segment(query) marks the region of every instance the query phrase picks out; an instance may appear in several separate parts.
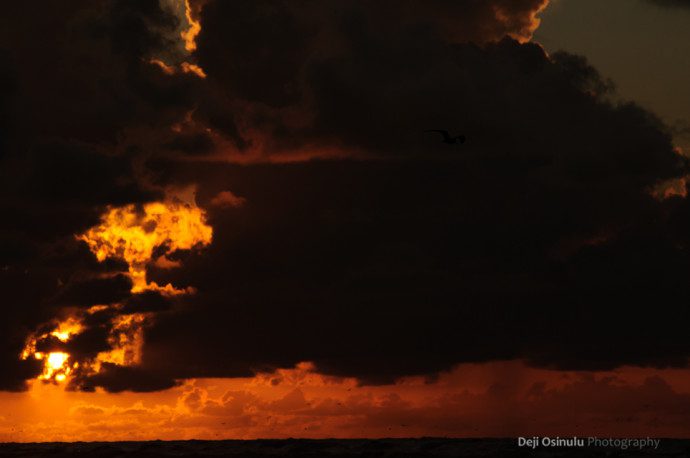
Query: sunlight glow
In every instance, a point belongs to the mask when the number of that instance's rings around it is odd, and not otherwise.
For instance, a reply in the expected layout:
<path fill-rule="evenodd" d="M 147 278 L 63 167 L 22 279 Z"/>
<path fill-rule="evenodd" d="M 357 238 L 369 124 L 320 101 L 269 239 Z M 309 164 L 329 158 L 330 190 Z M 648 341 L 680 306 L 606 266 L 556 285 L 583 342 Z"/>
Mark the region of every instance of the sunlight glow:
<path fill-rule="evenodd" d="M 145 268 L 151 263 L 168 268 L 178 267 L 180 263 L 167 257 L 179 250 L 188 250 L 210 244 L 212 237 L 212 228 L 206 224 L 204 211 L 195 205 L 191 197 L 189 202 L 178 199 L 148 203 L 142 206 L 129 205 L 121 207 L 111 207 L 101 216 L 101 223 L 75 238 L 86 243 L 100 263 L 110 257 L 121 259 L 128 263 L 128 274 L 132 281 L 131 292 L 135 294 L 147 291 L 155 291 L 162 295 L 169 296 L 194 293 L 193 287 L 179 289 L 170 284 L 160 286 L 156 283 L 147 281 Z M 153 317 L 153 313 L 121 313 L 122 303 L 96 304 L 86 309 L 71 310 L 71 316 L 61 320 L 54 320 L 42 329 L 49 330 L 30 335 L 20 356 L 24 360 L 32 358 L 43 362 L 43 372 L 36 378 L 46 382 L 61 383 L 73 378 L 87 377 L 101 372 L 104 362 L 126 367 L 141 363 L 144 329 Z M 112 313 L 108 319 L 107 336 L 108 350 L 80 361 L 74 361 L 70 354 L 64 350 L 73 337 L 85 332 L 89 316 Z"/>
<path fill-rule="evenodd" d="M 175 289 L 172 285 L 159 286 L 154 282 L 149 283 L 146 279 L 146 264 L 152 260 L 155 249 L 164 249 L 166 255 L 178 250 L 186 250 L 210 244 L 212 237 L 212 228 L 205 223 L 205 214 L 199 207 L 177 201 L 147 203 L 140 211 L 133 205 L 110 208 L 101 220 L 101 224 L 76 237 L 87 243 L 100 262 L 109 257 L 124 259 L 129 264 L 129 275 L 133 283 L 132 292 L 136 293 L 154 289 L 166 295 L 182 294 L 191 291 Z"/>
<path fill-rule="evenodd" d="M 189 0 L 185 0 L 185 16 L 187 21 L 189 25 L 189 28 L 181 33 L 181 37 L 182 37 L 185 43 L 185 49 L 189 52 L 195 51 L 197 47 L 196 42 L 196 38 L 201 30 L 201 26 L 200 22 L 193 17 L 192 9 Z"/>
<path fill-rule="evenodd" d="M 53 370 L 57 370 L 61 369 L 69 357 L 68 353 L 60 352 L 54 352 L 48 354 L 47 360 L 47 364 L 48 368 Z"/>

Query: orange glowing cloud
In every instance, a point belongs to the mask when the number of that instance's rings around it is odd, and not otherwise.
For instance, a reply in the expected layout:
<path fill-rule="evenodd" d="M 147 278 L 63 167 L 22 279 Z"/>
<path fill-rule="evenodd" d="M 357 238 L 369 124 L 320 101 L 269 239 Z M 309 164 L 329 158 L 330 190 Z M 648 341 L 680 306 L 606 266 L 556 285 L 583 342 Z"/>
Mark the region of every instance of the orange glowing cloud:
<path fill-rule="evenodd" d="M 133 284 L 132 292 L 136 293 L 148 290 L 156 290 L 166 294 L 177 294 L 185 292 L 175 288 L 169 284 L 162 287 L 153 282 L 149 283 L 146 279 L 146 266 L 152 259 L 155 250 L 162 248 L 166 255 L 178 250 L 186 250 L 210 244 L 212 237 L 212 228 L 206 224 L 204 212 L 197 207 L 178 201 L 146 203 L 141 210 L 132 205 L 110 208 L 102 218 L 100 224 L 77 236 L 79 240 L 85 241 L 100 262 L 110 257 L 126 260 L 129 266 L 129 274 Z"/>
<path fill-rule="evenodd" d="M 293 368 L 264 373 L 249 378 L 188 380 L 182 385 L 160 392 L 144 393 L 66 392 L 53 385 L 35 382 L 27 393 L 1 393 L 0 441 L 238 439 L 304 437 L 311 438 L 412 437 L 500 437 L 542 435 L 569 435 L 687 437 L 690 406 L 690 369 L 623 368 L 608 372 L 553 371 L 527 367 L 518 360 L 482 364 L 462 364 L 432 382 L 418 377 L 404 379 L 393 385 L 359 386 L 354 379 L 325 376 L 316 372 L 312 363 L 302 363 Z"/>
<path fill-rule="evenodd" d="M 75 238 L 86 243 L 100 262 L 110 258 L 123 259 L 128 265 L 128 274 L 132 282 L 131 293 L 136 294 L 151 290 L 167 296 L 193 293 L 193 288 L 179 289 L 170 284 L 160 286 L 154 282 L 147 282 L 146 269 L 149 262 L 169 268 L 178 267 L 179 263 L 166 257 L 176 251 L 193 249 L 211 244 L 213 229 L 206 224 L 204 211 L 193 204 L 177 199 L 170 199 L 163 202 L 148 203 L 139 208 L 134 205 L 109 208 L 101 218 L 101 223 Z M 43 370 L 38 379 L 46 382 L 59 383 L 68 381 L 71 376 L 87 377 L 99 373 L 104 363 L 122 366 L 132 366 L 140 363 L 144 329 L 153 317 L 152 313 L 133 313 L 119 314 L 122 304 L 95 304 L 87 310 L 76 310 L 64 320 L 55 320 L 46 327 L 49 331 L 30 335 L 20 357 L 25 360 L 30 358 L 43 361 Z M 85 329 L 84 320 L 89 316 L 105 312 L 112 312 L 108 329 L 108 350 L 99 352 L 96 357 L 76 362 L 63 347 Z M 44 346 L 50 350 L 41 351 Z"/>
<path fill-rule="evenodd" d="M 211 201 L 211 205 L 224 208 L 235 208 L 242 207 L 246 203 L 246 199 L 242 197 L 236 195 L 230 191 L 220 191 L 217 195 L 213 197 Z"/>
<path fill-rule="evenodd" d="M 185 6 L 185 17 L 189 27 L 185 30 L 181 32 L 181 36 L 185 44 L 185 49 L 189 52 L 195 51 L 197 47 L 196 42 L 196 38 L 201 30 L 201 23 L 194 17 L 195 13 L 193 10 L 189 0 L 184 0 Z"/>
<path fill-rule="evenodd" d="M 148 60 L 149 63 L 156 66 L 164 73 L 168 75 L 173 75 L 177 73 L 193 74 L 200 78 L 206 78 L 206 73 L 199 65 L 195 63 L 191 54 L 197 49 L 196 39 L 201 30 L 201 24 L 198 19 L 199 11 L 202 5 L 201 1 L 190 2 L 190 0 L 165 0 L 163 1 L 170 13 L 176 15 L 180 25 L 178 31 L 179 48 L 176 53 L 152 56 Z"/>
<path fill-rule="evenodd" d="M 183 72 L 186 73 L 192 73 L 199 77 L 200 78 L 206 78 L 206 75 L 203 69 L 199 66 L 195 64 L 187 62 L 182 62 L 180 66 Z"/>
<path fill-rule="evenodd" d="M 37 346 L 38 342 L 52 337 L 63 343 L 69 341 L 75 334 L 79 334 L 83 327 L 80 321 L 74 318 L 68 318 L 67 320 L 55 322 L 53 331 L 39 335 L 33 335 L 29 337 L 21 355 L 21 359 L 25 360 L 31 358 L 36 360 L 43 361 L 43 370 L 38 379 L 44 381 L 64 382 L 73 370 L 79 367 L 77 362 L 70 361 L 70 355 L 63 351 L 51 351 L 47 352 L 37 351 Z"/>
<path fill-rule="evenodd" d="M 150 59 L 149 63 L 154 65 L 158 67 L 162 72 L 168 75 L 173 75 L 180 71 L 188 74 L 190 73 L 195 75 L 200 78 L 206 78 L 206 74 L 202 68 L 198 65 L 185 61 L 181 62 L 178 67 L 169 64 L 159 59 Z"/>
<path fill-rule="evenodd" d="M 530 41 L 534 32 L 538 29 L 540 22 L 539 14 L 545 10 L 549 4 L 550 0 L 542 0 L 540 4 L 527 15 L 517 15 L 513 14 L 506 8 L 494 5 L 494 13 L 496 20 L 504 26 L 508 30 L 513 30 L 509 35 L 516 40 L 522 43 Z"/>

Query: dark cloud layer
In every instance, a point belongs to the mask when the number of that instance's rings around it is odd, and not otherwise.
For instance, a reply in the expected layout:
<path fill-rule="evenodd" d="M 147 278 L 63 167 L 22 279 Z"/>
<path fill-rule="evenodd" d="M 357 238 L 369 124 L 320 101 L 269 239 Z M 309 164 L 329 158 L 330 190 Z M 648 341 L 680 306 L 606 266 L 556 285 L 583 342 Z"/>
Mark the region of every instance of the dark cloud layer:
<path fill-rule="evenodd" d="M 120 392 L 128 390 L 132 391 L 145 392 L 164 390 L 175 386 L 175 383 L 166 377 L 156 375 L 136 367 L 126 367 L 104 362 L 103 370 L 97 374 L 89 378 L 86 385 L 80 388 L 87 391 L 93 390 L 97 387 L 103 387 L 109 392 Z"/>
<path fill-rule="evenodd" d="M 651 113 L 634 104 L 613 102 L 613 86 L 581 57 L 561 52 L 548 57 L 538 44 L 526 43 L 542 1 L 333 2 L 209 1 L 200 10 L 201 31 L 195 53 L 187 58 L 203 67 L 206 79 L 149 63 L 178 49 L 179 19 L 149 0 L 142 2 L 46 3 L 47 11 L 65 21 L 50 20 L 32 37 L 21 27 L 7 25 L 1 33 L 20 42 L 3 65 L 2 119 L 3 180 L 0 204 L 10 223 L 0 231 L 7 322 L 1 326 L 0 389 L 21 389 L 23 381 L 41 369 L 16 359 L 27 334 L 68 307 L 86 307 L 92 302 L 122 303 L 119 313 L 154 312 L 158 315 L 146 333 L 142 366 L 127 368 L 111 365 L 99 375 L 75 384 L 80 389 L 151 391 L 173 386 L 175 379 L 205 376 L 236 376 L 310 360 L 327 374 L 355 376 L 368 383 L 383 383 L 408 374 L 432 375 L 459 362 L 522 358 L 537 366 L 596 369 L 629 364 L 660 366 L 686 364 L 690 343 L 685 334 L 690 209 L 682 197 L 658 201 L 651 193 L 660 183 L 687 175 L 687 161 L 673 150 L 668 129 Z M 182 269 L 149 268 L 149 277 L 161 284 L 196 287 L 198 293 L 172 301 L 153 293 L 130 295 L 122 262 L 99 263 L 72 235 L 94 224 L 105 206 L 159 199 L 163 188 L 196 183 L 199 203 L 208 209 L 215 242 L 201 253 L 177 253 Z M 84 358 L 106 349 L 108 312 L 91 316 L 88 328 L 67 350 Z M 447 129 L 467 136 L 465 145 L 446 145 L 432 129 Z M 27 7 L 13 6 L 18 25 L 38 20 Z M 213 205 L 223 190 L 243 205 Z"/>
<path fill-rule="evenodd" d="M 432 373 L 456 362 L 524 357 L 539 365 L 585 369 L 608 368 L 623 364 L 683 364 L 689 348 L 682 326 L 688 315 L 681 299 L 688 293 L 684 275 L 689 261 L 654 221 L 663 215 L 646 195 L 620 197 L 619 203 L 630 207 L 628 214 L 608 214 L 599 224 L 612 232 L 596 234 L 579 219 L 606 211 L 608 203 L 557 182 L 530 182 L 540 170 L 495 174 L 493 163 L 469 158 L 455 161 L 418 160 L 402 163 L 317 163 L 279 166 L 232 167 L 220 172 L 248 202 L 246 206 L 213 216 L 218 236 L 210 251 L 185 260 L 185 271 L 177 277 L 153 271 L 158 281 L 189 281 L 200 289 L 183 313 L 166 316 L 147 334 L 146 363 L 179 377 L 239 375 L 257 368 L 290 365 L 302 359 L 314 360 L 320 369 L 338 375 L 355 375 L 376 383 L 399 375 Z M 164 357 L 170 350 L 175 356 L 174 364 Z M 650 226 L 630 231 L 626 226 Z"/>
<path fill-rule="evenodd" d="M 355 1 L 334 16 L 323 13 L 326 31 L 305 19 L 298 8 L 279 2 L 234 11 L 239 6 L 218 2 L 204 9 L 198 56 L 211 81 L 223 89 L 226 103 L 248 108 L 234 115 L 239 125 L 264 132 L 261 140 L 273 158 L 307 144 L 314 150 L 336 147 L 354 154 L 358 159 L 250 166 L 198 166 L 175 172 L 172 163 L 169 180 L 202 181 L 200 195 L 208 200 L 225 188 L 246 199 L 244 207 L 212 213 L 216 239 L 209 251 L 185 260 L 184 271 L 150 271 L 159 281 L 190 282 L 200 289 L 183 313 L 164 316 L 147 336 L 146 364 L 173 377 L 245 375 L 253 370 L 311 360 L 325 373 L 357 376 L 367 382 L 387 382 L 404 375 L 434 373 L 460 361 L 524 358 L 536 365 L 572 369 L 603 369 L 625 364 L 684 365 L 690 348 L 679 324 L 688 318 L 681 300 L 688 292 L 684 282 L 688 261 L 682 231 L 672 230 L 672 220 L 685 212 L 678 198 L 661 204 L 650 193 L 657 183 L 687 174 L 687 161 L 674 152 L 667 129 L 650 113 L 632 103 L 612 103 L 612 85 L 581 57 L 561 52 L 548 57 L 538 45 L 507 40 L 483 44 L 494 36 L 471 35 L 480 45 L 448 37 L 441 22 L 414 14 L 391 24 Z M 428 127 L 462 131 L 469 139 L 462 148 L 448 147 Z M 275 62 L 265 43 L 280 42 L 282 60 Z M 233 72 L 227 66 L 246 63 L 247 73 Z M 174 347 L 175 365 L 162 356 Z M 331 47 L 314 37 L 332 36 Z M 225 48 L 242 42 L 242 52 Z M 271 25 L 272 37 L 260 34 Z M 303 116 L 296 127 L 293 116 Z"/>
<path fill-rule="evenodd" d="M 313 1 L 208 2 L 201 12 L 202 29 L 198 39 L 197 59 L 208 75 L 214 95 L 205 105 L 207 124 L 225 134 L 243 150 L 262 142 L 264 155 L 309 147 L 333 148 L 344 141 L 355 143 L 363 137 L 382 138 L 386 134 L 393 142 L 352 146 L 372 147 L 369 153 L 419 149 L 419 143 L 410 145 L 412 123 L 448 123 L 451 111 L 454 124 L 461 125 L 466 120 L 447 107 L 464 95 L 458 91 L 444 92 L 433 110 L 422 113 L 418 109 L 430 107 L 424 101 L 439 95 L 441 88 L 458 87 L 462 83 L 452 78 L 453 58 L 449 44 L 469 42 L 483 43 L 509 36 L 526 39 L 537 25 L 533 15 L 545 2 L 541 0 L 501 1 L 387 1 L 372 3 L 355 0 L 326 3 Z M 356 118 L 349 115 L 358 109 Z M 221 114 L 224 109 L 233 115 Z M 425 127 L 418 125 L 414 132 Z"/>
<path fill-rule="evenodd" d="M 40 373 L 37 364 L 17 360 L 25 340 L 39 324 L 61 315 L 62 306 L 90 306 L 95 301 L 116 300 L 128 295 L 122 276 L 98 279 L 103 273 L 122 271 L 127 266 L 113 260 L 99 265 L 85 245 L 74 240 L 74 235 L 94 224 L 106 206 L 138 203 L 158 197 L 160 192 L 143 185 L 137 177 L 136 151 L 119 144 L 129 129 L 169 124 L 183 106 L 185 77 L 164 79 L 147 61 L 151 54 L 166 46 L 165 31 L 174 27 L 176 18 L 163 11 L 154 1 L 44 2 L 37 8 L 35 4 L 16 2 L 6 5 L 0 27 L 2 63 L 0 70 L 0 161 L 0 207 L 4 222 L 0 230 L 0 280 L 3 292 L 3 318 L 0 323 L 0 389 L 22 389 L 24 380 Z"/>

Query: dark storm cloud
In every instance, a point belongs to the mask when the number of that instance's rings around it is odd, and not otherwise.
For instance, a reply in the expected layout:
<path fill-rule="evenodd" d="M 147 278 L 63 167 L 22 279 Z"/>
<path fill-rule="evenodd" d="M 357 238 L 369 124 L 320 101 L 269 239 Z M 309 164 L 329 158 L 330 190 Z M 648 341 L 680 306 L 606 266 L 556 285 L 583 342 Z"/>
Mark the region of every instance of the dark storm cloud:
<path fill-rule="evenodd" d="M 244 132 L 256 131 L 270 158 L 308 146 L 313 151 L 336 148 L 354 154 L 358 160 L 226 167 L 168 163 L 160 179 L 199 183 L 202 203 L 227 189 L 247 200 L 243 207 L 212 211 L 215 244 L 206 252 L 185 259 L 183 271 L 149 270 L 158 283 L 193 284 L 199 291 L 182 310 L 162 316 L 146 336 L 145 366 L 171 377 L 248 375 L 251 371 L 311 360 L 325 373 L 358 377 L 365 382 L 381 383 L 409 374 L 431 374 L 459 362 L 523 358 L 538 366 L 599 370 L 626 364 L 663 366 L 686 364 L 690 343 L 679 325 L 688 319 L 682 300 L 690 293 L 684 278 L 689 266 L 681 217 L 687 211 L 679 198 L 659 203 L 650 193 L 658 183 L 687 174 L 687 161 L 675 152 L 666 129 L 654 115 L 632 103 L 613 103 L 613 86 L 581 57 L 561 52 L 548 57 L 539 46 L 506 39 L 492 44 L 493 28 L 458 27 L 460 38 L 447 34 L 445 19 L 420 13 L 385 19 L 377 8 L 350 1 L 334 14 L 318 11 L 321 26 L 304 13 L 303 4 L 212 2 L 203 10 L 197 57 L 227 107 L 238 107 L 233 117 Z M 445 128 L 468 136 L 463 147 L 446 146 L 430 128 Z M 477 4 L 463 3 L 472 18 Z M 163 356 L 172 350 L 177 357 L 174 363 Z M 279 58 L 268 44 L 279 43 Z M 469 37 L 482 44 L 462 43 Z"/>
<path fill-rule="evenodd" d="M 124 391 L 145 392 L 164 390 L 175 386 L 175 382 L 169 379 L 152 374 L 136 367 L 124 367 L 109 363 L 103 363 L 103 368 L 101 372 L 83 381 L 85 385 L 79 388 L 86 391 L 92 391 L 99 386 L 109 392 L 116 393 Z"/>
<path fill-rule="evenodd" d="M 121 313 L 134 313 L 157 312 L 168 310 L 172 307 L 173 299 L 162 296 L 158 291 L 147 291 L 140 293 L 131 295 L 125 302 Z"/>
<path fill-rule="evenodd" d="M 212 138 L 208 134 L 200 133 L 194 133 L 190 134 L 181 134 L 177 135 L 169 142 L 165 146 L 171 150 L 181 152 L 192 155 L 196 154 L 201 155 L 207 154 L 213 151 L 214 145 Z"/>
<path fill-rule="evenodd" d="M 98 264 L 86 246 L 73 237 L 95 223 L 107 205 L 139 203 L 161 197 L 161 192 L 143 184 L 136 168 L 142 150 L 127 142 L 132 130 L 167 128 L 188 107 L 191 79 L 188 75 L 166 75 L 148 61 L 171 47 L 176 39 L 178 18 L 161 8 L 157 0 L 131 1 L 78 1 L 66 3 L 52 0 L 41 2 L 11 2 L 4 6 L 0 30 L 0 57 L 0 207 L 3 223 L 0 233 L 0 283 L 4 292 L 0 330 L 0 389 L 22 389 L 23 381 L 40 373 L 37 363 L 18 361 L 25 339 L 42 323 L 61 315 L 62 306 L 89 306 L 90 301 L 106 303 L 128 297 L 128 279 L 111 273 L 126 270 L 126 264 L 113 260 Z"/>
<path fill-rule="evenodd" d="M 70 343 L 69 352 L 86 358 L 108 348 L 106 326 L 113 313 L 160 311 L 146 334 L 142 366 L 131 369 L 106 364 L 103 374 L 76 379 L 73 388 L 148 391 L 171 387 L 175 378 L 239 375 L 311 359 L 324 372 L 381 384 L 411 374 L 432 375 L 459 362 L 523 358 L 536 365 L 563 368 L 609 368 L 623 364 L 682 365 L 690 352 L 690 341 L 684 336 L 687 257 L 689 207 L 680 197 L 658 202 L 649 193 L 660 182 L 687 174 L 687 162 L 674 152 L 667 130 L 654 115 L 632 103 L 613 103 L 612 85 L 582 58 L 561 52 L 548 57 L 540 46 L 511 40 L 529 37 L 541 0 L 354 2 L 210 1 L 201 10 L 202 29 L 193 59 L 205 70 L 206 80 L 182 73 L 168 74 L 147 60 L 166 53 L 180 25 L 153 1 L 77 3 L 64 10 L 57 1 L 45 4 L 54 17 L 32 37 L 19 26 L 1 32 L 22 44 L 10 52 L 8 74 L 18 89 L 8 103 L 17 125 L 8 137 L 7 176 L 1 196 L 3 213 L 13 215 L 1 239 L 9 321 L 3 326 L 2 387 L 20 389 L 22 378 L 41 370 L 14 360 L 27 334 L 54 315 L 69 297 L 71 305 L 106 296 L 124 307 L 88 316 L 88 330 Z M 197 294 L 169 300 L 152 293 L 125 296 L 113 273 L 126 269 L 120 263 L 97 267 L 92 255 L 70 236 L 93 224 L 107 204 L 139 203 L 157 197 L 156 187 L 141 182 L 140 173 L 161 186 L 196 183 L 214 229 L 214 243 L 202 253 L 177 253 L 183 269 L 148 268 L 150 280 L 197 288 Z M 242 160 L 257 148 L 264 164 L 235 165 L 192 160 L 195 156 L 220 155 L 233 144 Z M 468 136 L 465 145 L 449 146 L 427 130 L 440 128 Z M 326 150 L 352 159 L 277 163 L 287 157 L 319 157 Z M 221 192 L 243 198 L 241 206 L 213 206 Z M 20 24 L 33 24 L 32 11 L 14 5 Z M 108 272 L 103 291 L 94 291 L 96 272 Z M 43 264 L 46 254 L 55 252 L 54 261 Z"/>
<path fill-rule="evenodd" d="M 129 277 L 122 273 L 109 277 L 79 279 L 64 286 L 59 293 L 53 302 L 68 306 L 89 307 L 95 304 L 106 304 L 119 302 L 129 297 L 132 283 Z"/>
<path fill-rule="evenodd" d="M 30 182 L 21 176 L 18 186 L 25 185 L 24 195 L 40 202 L 49 200 L 56 202 L 61 206 L 76 205 L 87 208 L 106 204 L 119 205 L 149 201 L 159 196 L 154 191 L 142 189 L 135 176 L 130 155 L 111 155 L 87 149 L 80 145 L 57 143 L 34 146 L 26 156 L 30 169 L 25 171 L 30 175 Z"/>
<path fill-rule="evenodd" d="M 4 157 L 7 152 L 8 145 L 11 127 L 10 101 L 12 88 L 11 85 L 11 78 L 9 69 L 6 66 L 6 57 L 4 53 L 0 53 L 0 77 L 0 160 Z"/>
<path fill-rule="evenodd" d="M 158 70 L 147 62 L 157 51 L 170 45 L 163 32 L 176 27 L 175 18 L 161 10 L 156 0 L 124 1 L 72 2 L 68 5 L 54 0 L 41 3 L 40 9 L 28 2 L 13 2 L 7 5 L 5 17 L 7 23 L 2 30 L 3 42 L 14 44 L 5 50 L 12 72 L 15 89 L 13 114 L 22 124 L 24 134 L 32 133 L 32 138 L 43 136 L 101 142 L 114 141 L 121 130 L 135 122 L 165 121 L 166 108 L 180 103 L 185 93 L 179 86 L 185 83 L 175 78 L 163 78 Z"/>
<path fill-rule="evenodd" d="M 83 275 L 111 275 L 123 267 L 114 261 L 99 265 L 85 247 L 72 238 L 53 243 L 38 242 L 37 239 L 25 238 L 3 231 L 2 238 L 6 244 L 23 243 L 23 247 L 16 247 L 15 252 L 2 251 L 3 264 L 0 270 L 0 287 L 3 293 L 3 318 L 0 322 L 0 362 L 1 368 L 0 389 L 23 389 L 25 379 L 37 376 L 43 370 L 39 361 L 20 361 L 19 357 L 28 336 L 35 332 L 40 324 L 47 322 L 59 314 L 62 305 L 69 298 L 69 306 L 81 305 L 88 298 L 108 299 L 122 295 L 121 277 L 112 277 L 116 280 L 86 280 Z M 53 346 L 57 342 L 45 342 Z"/>
<path fill-rule="evenodd" d="M 400 375 L 432 373 L 458 362 L 524 357 L 539 365 L 575 368 L 602 368 L 625 364 L 682 364 L 689 346 L 681 327 L 688 317 L 682 299 L 688 292 L 685 276 L 688 257 L 661 234 L 627 234 L 622 225 L 655 225 L 657 204 L 643 194 L 615 199 L 629 210 L 606 214 L 613 203 L 559 181 L 539 181 L 538 174 L 549 175 L 543 168 L 495 172 L 493 163 L 475 157 L 461 160 L 366 163 L 319 163 L 228 168 L 213 177 L 224 185 L 230 182 L 249 202 L 242 208 L 215 214 L 216 242 L 208 252 L 185 259 L 185 271 L 154 275 L 158 281 L 187 281 L 199 288 L 184 312 L 163 317 L 147 335 L 145 363 L 175 377 L 247 375 L 253 369 L 291 365 L 302 359 L 314 360 L 320 369 L 333 374 L 358 376 L 368 382 L 388 381 Z M 611 234 L 592 233 L 595 226 L 610 228 Z M 164 357 L 171 351 L 177 356 L 174 364 Z M 580 221 L 603 212 L 599 221 Z"/>
<path fill-rule="evenodd" d="M 401 144 L 412 149 L 409 121 L 449 122 L 446 105 L 455 101 L 437 98 L 437 108 L 420 119 L 418 99 L 437 97 L 436 85 L 458 84 L 442 78 L 447 71 L 449 43 L 461 43 L 470 40 L 481 43 L 500 39 L 505 36 L 528 37 L 536 25 L 534 14 L 545 3 L 541 0 L 505 1 L 420 1 L 390 2 L 339 1 L 328 3 L 309 1 L 207 2 L 201 12 L 202 27 L 195 56 L 207 74 L 214 96 L 203 102 L 198 117 L 203 120 L 204 112 L 212 113 L 209 124 L 227 135 L 242 150 L 258 141 L 267 142 L 264 149 L 269 154 L 310 145 L 326 147 L 347 139 L 354 142 L 364 135 L 389 136 L 393 141 L 386 150 L 397 149 Z M 366 109 L 352 118 L 353 107 Z M 222 104 L 228 114 L 222 115 L 217 103 Z M 318 114 L 315 125 L 308 125 L 314 114 Z M 413 81 L 418 93 L 405 85 Z M 463 119 L 452 118 L 458 125 Z M 252 137 L 258 130 L 260 139 Z"/>

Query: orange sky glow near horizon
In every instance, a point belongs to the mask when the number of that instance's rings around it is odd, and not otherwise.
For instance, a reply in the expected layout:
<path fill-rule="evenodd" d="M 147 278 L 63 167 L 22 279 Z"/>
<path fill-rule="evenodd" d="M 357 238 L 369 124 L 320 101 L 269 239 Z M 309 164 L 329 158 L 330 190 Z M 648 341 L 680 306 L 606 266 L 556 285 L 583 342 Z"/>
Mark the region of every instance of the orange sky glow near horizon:
<path fill-rule="evenodd" d="M 359 386 L 354 379 L 330 377 L 318 374 L 311 363 L 300 363 L 294 368 L 259 374 L 250 378 L 185 380 L 176 388 L 150 393 L 89 393 L 64 390 L 61 385 L 34 381 L 26 393 L 0 393 L 0 442 L 210 439 L 414 437 L 500 437 L 542 435 L 584 435 L 687 437 L 687 425 L 690 421 L 690 371 L 683 369 L 645 369 L 628 367 L 608 372 L 571 372 L 529 368 L 519 360 L 479 364 L 461 364 L 432 382 L 420 377 L 406 378 L 393 385 Z"/>

